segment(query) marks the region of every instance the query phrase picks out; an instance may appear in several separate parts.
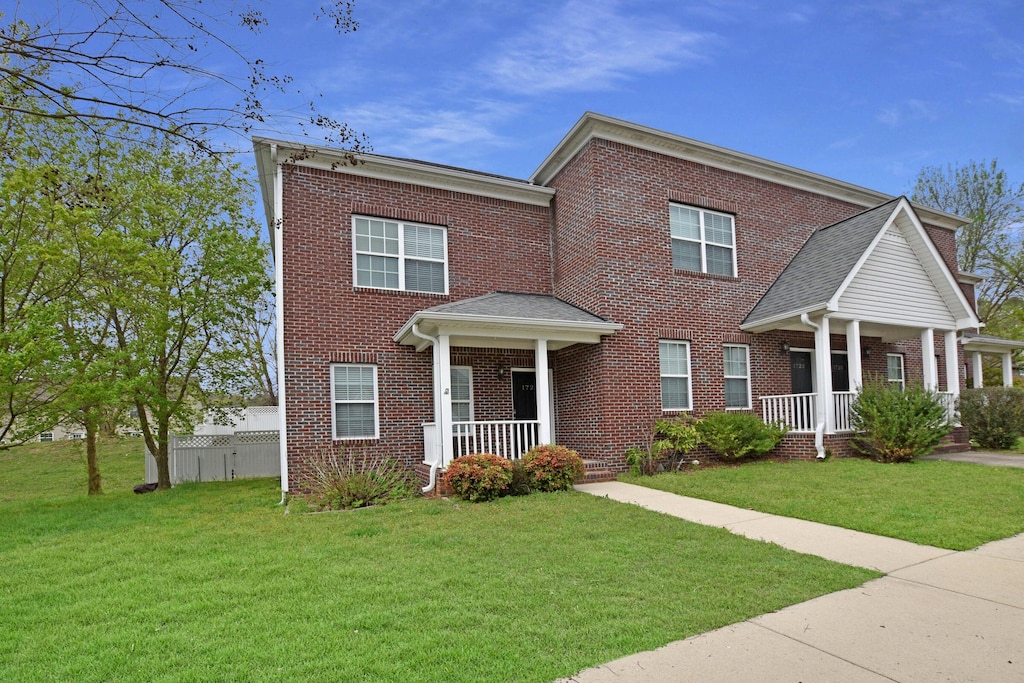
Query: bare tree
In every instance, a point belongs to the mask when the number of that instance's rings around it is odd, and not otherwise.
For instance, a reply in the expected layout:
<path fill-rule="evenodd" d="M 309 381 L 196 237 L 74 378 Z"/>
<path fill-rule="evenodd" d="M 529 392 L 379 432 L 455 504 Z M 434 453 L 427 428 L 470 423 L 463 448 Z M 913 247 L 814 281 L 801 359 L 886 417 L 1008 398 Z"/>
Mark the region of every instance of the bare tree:
<path fill-rule="evenodd" d="M 36 3 L 17 4 L 6 25 L 0 25 L 0 85 L 23 92 L 42 105 L 42 114 L 57 119 L 73 118 L 86 123 L 129 120 L 134 125 L 172 135 L 208 152 L 212 150 L 207 136 L 212 129 L 229 129 L 245 135 L 256 126 L 270 126 L 275 118 L 264 106 L 264 96 L 272 92 L 289 92 L 292 77 L 271 71 L 264 61 L 219 37 L 234 23 L 258 34 L 269 22 L 256 6 L 233 0 L 152 0 L 146 3 L 123 0 L 57 0 L 45 17 Z M 297 122 L 305 134 L 318 129 L 327 141 L 357 151 L 367 148 L 365 138 L 344 123 L 318 112 L 315 102 L 307 100 L 308 115 Z M 326 0 L 314 15 L 331 23 L 338 34 L 347 34 L 359 28 L 353 14 L 354 0 Z M 189 96 L 208 86 L 220 86 L 235 94 L 234 101 L 222 106 Z M 230 57 L 223 70 L 215 70 L 206 65 L 208 49 Z M 18 101 L 0 100 L 0 109 L 20 112 Z M 189 85 L 172 89 L 157 86 L 171 78 Z"/>

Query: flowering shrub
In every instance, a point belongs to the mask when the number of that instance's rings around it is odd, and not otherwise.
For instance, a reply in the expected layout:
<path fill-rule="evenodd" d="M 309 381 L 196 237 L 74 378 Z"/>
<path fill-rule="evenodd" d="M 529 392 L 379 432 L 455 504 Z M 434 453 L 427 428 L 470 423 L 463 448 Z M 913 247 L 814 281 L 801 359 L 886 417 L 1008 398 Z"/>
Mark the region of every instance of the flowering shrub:
<path fill-rule="evenodd" d="M 459 497 L 474 502 L 491 500 L 504 494 L 512 482 L 513 476 L 512 464 L 508 460 L 492 454 L 472 454 L 457 458 L 451 462 L 443 478 L 443 483 L 450 487 Z"/>
<path fill-rule="evenodd" d="M 523 458 L 526 471 L 530 474 L 533 488 L 539 491 L 549 491 L 568 490 L 572 487 L 576 480 L 583 476 L 584 470 L 583 460 L 576 451 L 557 445 L 535 446 L 526 453 Z"/>

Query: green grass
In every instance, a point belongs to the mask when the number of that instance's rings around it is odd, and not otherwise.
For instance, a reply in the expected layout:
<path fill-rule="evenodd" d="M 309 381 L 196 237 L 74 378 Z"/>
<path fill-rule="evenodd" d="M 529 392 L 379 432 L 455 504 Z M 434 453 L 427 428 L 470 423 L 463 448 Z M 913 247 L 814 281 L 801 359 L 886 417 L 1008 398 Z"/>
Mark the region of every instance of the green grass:
<path fill-rule="evenodd" d="M 862 459 L 847 458 L 816 462 L 775 463 L 768 461 L 743 464 L 737 467 L 712 467 L 693 472 L 665 474 L 652 477 L 623 477 L 624 481 L 684 495 L 785 516 L 795 517 L 954 550 L 963 550 L 1024 532 L 1024 470 L 954 462 L 926 461 L 904 464 L 881 464 Z"/>
<path fill-rule="evenodd" d="M 73 497 L 86 493 L 88 481 L 84 440 L 62 440 L 48 443 L 28 443 L 0 451 L 0 503 L 4 502 Z M 144 447 L 141 438 L 101 439 L 98 448 L 99 467 L 104 491 L 124 491 L 144 482 Z"/>
<path fill-rule="evenodd" d="M 802 555 L 612 501 L 573 492 L 510 498 L 479 505 L 422 498 L 386 507 L 328 514 L 283 514 L 274 479 L 186 485 L 139 497 L 116 485 L 113 464 L 106 496 L 69 495 L 80 462 L 62 452 L 53 458 L 37 452 L 28 463 L 5 453 L 0 468 L 0 680 L 9 681 L 544 681 L 866 581 L 878 574 Z M 13 481 L 22 490 L 36 482 L 59 495 L 10 490 Z M 141 455 L 129 469 L 141 478 Z"/>

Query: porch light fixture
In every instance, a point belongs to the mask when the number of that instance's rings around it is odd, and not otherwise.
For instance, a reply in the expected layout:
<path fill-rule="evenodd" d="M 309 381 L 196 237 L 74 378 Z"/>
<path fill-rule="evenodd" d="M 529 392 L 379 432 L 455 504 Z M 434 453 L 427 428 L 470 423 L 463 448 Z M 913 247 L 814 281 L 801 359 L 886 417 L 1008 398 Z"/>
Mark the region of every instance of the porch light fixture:
<path fill-rule="evenodd" d="M 865 358 L 869 358 L 871 355 L 871 348 L 869 347 L 864 347 L 862 351 L 862 356 Z"/>
<path fill-rule="evenodd" d="M 499 367 L 497 371 L 497 375 L 499 379 L 504 379 L 504 378 L 506 374 L 506 369 L 503 367 Z"/>
<path fill-rule="evenodd" d="M 783 340 L 781 346 L 781 350 L 784 355 L 789 353 L 790 349 L 790 344 L 787 340 Z"/>

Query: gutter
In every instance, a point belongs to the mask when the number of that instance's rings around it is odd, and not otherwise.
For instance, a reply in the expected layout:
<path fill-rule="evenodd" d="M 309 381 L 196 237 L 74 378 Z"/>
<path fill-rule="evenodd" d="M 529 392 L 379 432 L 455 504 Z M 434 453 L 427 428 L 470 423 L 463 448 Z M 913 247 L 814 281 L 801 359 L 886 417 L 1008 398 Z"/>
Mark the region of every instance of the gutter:
<path fill-rule="evenodd" d="M 825 421 L 823 420 L 816 426 L 815 433 L 815 447 L 817 452 L 816 457 L 817 460 L 824 460 L 826 456 L 823 444 L 823 437 L 825 425 Z M 820 331 L 821 327 L 811 321 L 807 313 L 801 314 L 801 322 L 810 327 L 816 332 Z M 824 408 L 827 410 L 827 406 Z"/>
<path fill-rule="evenodd" d="M 438 453 L 438 446 L 440 443 L 436 434 L 433 457 L 430 463 L 429 478 L 427 486 L 422 487 L 421 491 L 425 494 L 433 491 L 436 485 L 436 474 L 441 462 L 441 458 Z M 437 348 L 438 340 L 419 331 L 418 323 L 413 323 L 410 330 L 413 335 L 427 342 L 432 348 L 432 359 L 434 376 L 436 379 L 439 373 Z M 434 402 L 435 424 L 435 428 L 440 426 L 438 417 L 436 390 L 435 393 Z"/>

